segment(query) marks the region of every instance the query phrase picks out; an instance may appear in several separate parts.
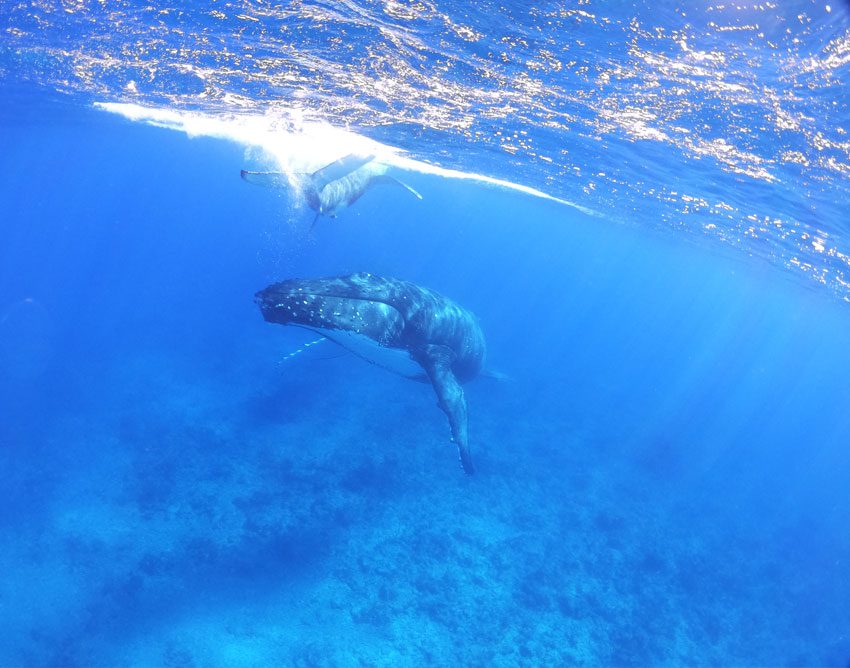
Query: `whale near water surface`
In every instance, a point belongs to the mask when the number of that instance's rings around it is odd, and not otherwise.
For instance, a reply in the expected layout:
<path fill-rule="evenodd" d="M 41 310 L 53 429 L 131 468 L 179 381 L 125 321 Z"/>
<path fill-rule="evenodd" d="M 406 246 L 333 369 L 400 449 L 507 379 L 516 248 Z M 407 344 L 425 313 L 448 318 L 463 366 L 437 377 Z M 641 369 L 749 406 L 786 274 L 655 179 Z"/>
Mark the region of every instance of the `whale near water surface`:
<path fill-rule="evenodd" d="M 389 167 L 375 160 L 375 156 L 350 154 L 310 174 L 298 174 L 297 181 L 306 198 L 308 204 L 316 213 L 311 229 L 322 215 L 334 217 L 342 210 L 357 201 L 368 189 L 377 184 L 390 184 L 402 187 L 421 200 L 422 196 L 414 189 L 388 173 Z M 248 182 L 267 187 L 285 187 L 289 182 L 286 174 L 282 172 L 265 172 L 242 170 L 241 177 Z"/>

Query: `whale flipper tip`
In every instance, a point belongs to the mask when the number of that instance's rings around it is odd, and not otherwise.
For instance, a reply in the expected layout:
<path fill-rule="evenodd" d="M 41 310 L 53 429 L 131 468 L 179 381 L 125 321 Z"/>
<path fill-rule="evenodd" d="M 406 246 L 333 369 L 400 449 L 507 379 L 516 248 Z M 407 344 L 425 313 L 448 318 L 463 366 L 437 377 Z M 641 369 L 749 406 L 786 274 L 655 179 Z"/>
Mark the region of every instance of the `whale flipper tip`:
<path fill-rule="evenodd" d="M 457 447 L 462 468 L 467 475 L 472 475 L 475 471 L 468 443 L 468 429 L 467 404 L 463 390 L 451 368 L 455 355 L 450 348 L 440 345 L 427 345 L 415 358 L 425 370 L 438 398 L 438 406 L 445 412 L 450 425 L 453 441 Z"/>

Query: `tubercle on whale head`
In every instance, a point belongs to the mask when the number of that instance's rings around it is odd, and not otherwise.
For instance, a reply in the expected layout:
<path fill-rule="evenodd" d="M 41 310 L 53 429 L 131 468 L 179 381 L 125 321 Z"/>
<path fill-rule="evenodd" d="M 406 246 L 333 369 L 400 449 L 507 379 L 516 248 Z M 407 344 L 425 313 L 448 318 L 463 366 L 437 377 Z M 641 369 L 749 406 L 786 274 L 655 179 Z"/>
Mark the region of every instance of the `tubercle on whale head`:
<path fill-rule="evenodd" d="M 254 302 L 260 306 L 268 305 L 277 300 L 286 296 L 290 291 L 284 289 L 282 283 L 276 283 L 256 292 L 254 296 Z"/>
<path fill-rule="evenodd" d="M 255 300 L 265 320 L 270 323 L 334 329 L 340 328 L 339 317 L 345 314 L 334 298 L 328 296 L 299 280 L 291 280 L 272 285 L 255 294 Z"/>
<path fill-rule="evenodd" d="M 266 321 L 284 324 L 298 321 L 297 313 L 304 309 L 297 306 L 307 306 L 310 296 L 295 287 L 291 288 L 287 287 L 285 283 L 279 283 L 268 287 L 256 293 L 254 299 Z"/>

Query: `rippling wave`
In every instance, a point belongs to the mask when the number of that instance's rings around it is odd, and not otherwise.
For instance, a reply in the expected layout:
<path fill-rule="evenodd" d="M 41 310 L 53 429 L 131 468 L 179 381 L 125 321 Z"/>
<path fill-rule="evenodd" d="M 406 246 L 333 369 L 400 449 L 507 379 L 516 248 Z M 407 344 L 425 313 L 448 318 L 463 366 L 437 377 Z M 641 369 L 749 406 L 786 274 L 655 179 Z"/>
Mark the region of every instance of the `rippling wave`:
<path fill-rule="evenodd" d="M 850 300 L 850 246 L 846 210 L 850 202 L 850 113 L 846 83 L 850 78 L 850 12 L 847 5 L 826 2 L 660 3 L 553 2 L 500 4 L 483 0 L 452 4 L 423 0 L 307 2 L 224 1 L 198 7 L 103 0 L 37 0 L 0 6 L 0 77 L 22 79 L 90 101 L 134 103 L 148 107 L 321 121 L 403 149 L 426 163 L 521 183 L 627 223 L 712 238 L 806 274 Z"/>

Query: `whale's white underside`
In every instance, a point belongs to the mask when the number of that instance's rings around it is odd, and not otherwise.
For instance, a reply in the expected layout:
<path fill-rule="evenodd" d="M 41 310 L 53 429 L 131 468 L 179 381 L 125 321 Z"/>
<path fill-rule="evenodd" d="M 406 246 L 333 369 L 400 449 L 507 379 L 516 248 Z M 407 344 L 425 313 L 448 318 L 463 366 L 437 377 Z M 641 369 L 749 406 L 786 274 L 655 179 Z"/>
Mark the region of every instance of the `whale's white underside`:
<path fill-rule="evenodd" d="M 425 372 L 420 365 L 411 358 L 409 352 L 404 349 L 383 346 L 368 336 L 348 330 L 344 330 L 310 327 L 304 327 L 330 340 L 369 362 L 405 377 L 420 380 L 426 380 Z"/>

